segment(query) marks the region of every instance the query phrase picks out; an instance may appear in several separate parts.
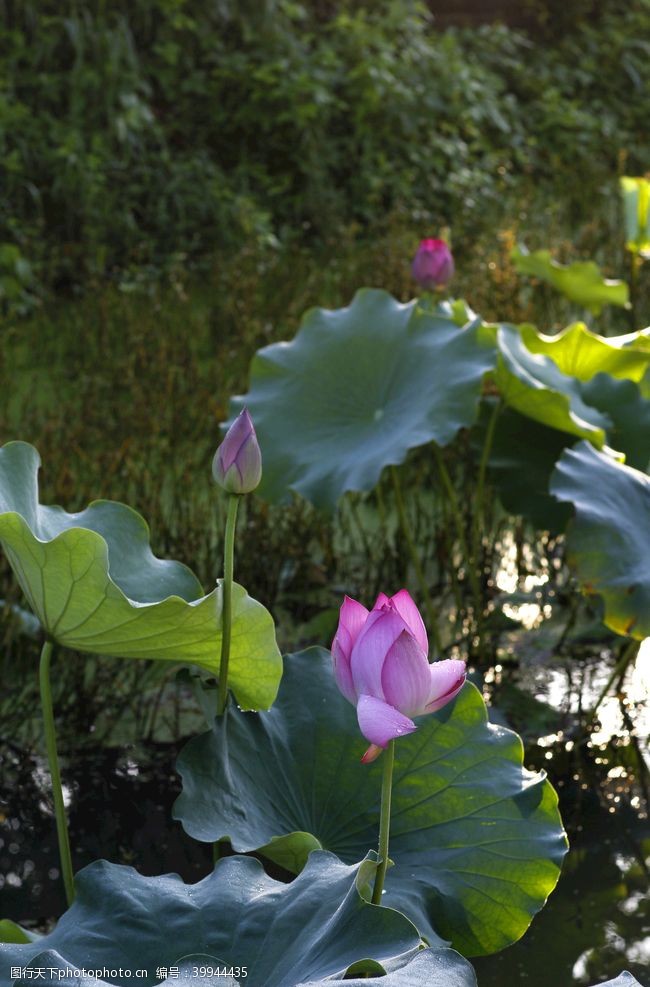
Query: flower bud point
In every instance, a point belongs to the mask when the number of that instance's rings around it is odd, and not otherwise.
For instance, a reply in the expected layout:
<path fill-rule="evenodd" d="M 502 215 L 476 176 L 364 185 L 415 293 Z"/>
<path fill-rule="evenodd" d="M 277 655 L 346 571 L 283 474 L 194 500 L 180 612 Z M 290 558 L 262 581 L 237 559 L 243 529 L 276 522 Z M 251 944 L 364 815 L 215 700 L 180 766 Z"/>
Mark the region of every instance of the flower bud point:
<path fill-rule="evenodd" d="M 441 239 L 428 238 L 421 241 L 412 264 L 412 275 L 422 288 L 426 290 L 431 290 L 435 288 L 444 287 L 453 276 L 455 268 L 452 253 L 447 243 Z"/>
<path fill-rule="evenodd" d="M 212 469 L 214 480 L 230 494 L 245 494 L 254 491 L 261 481 L 262 469 L 261 453 L 252 420 L 245 407 L 229 428 L 213 459 Z"/>
<path fill-rule="evenodd" d="M 361 759 L 361 764 L 367 764 L 372 762 L 378 758 L 383 752 L 384 748 L 375 744 L 371 744 L 364 754 Z"/>

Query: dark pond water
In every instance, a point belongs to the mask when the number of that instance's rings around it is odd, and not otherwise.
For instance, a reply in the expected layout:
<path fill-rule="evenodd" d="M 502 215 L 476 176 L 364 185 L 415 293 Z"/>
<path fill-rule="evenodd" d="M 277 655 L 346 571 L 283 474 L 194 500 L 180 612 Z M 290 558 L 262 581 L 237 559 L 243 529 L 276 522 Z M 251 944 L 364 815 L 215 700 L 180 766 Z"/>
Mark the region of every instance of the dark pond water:
<path fill-rule="evenodd" d="M 519 942 L 498 955 L 474 960 L 480 987 L 504 987 L 511 984 L 541 985 L 589 985 L 605 982 L 627 968 L 644 985 L 650 985 L 650 824 L 648 817 L 648 738 L 650 734 L 650 642 L 645 642 L 631 671 L 616 694 L 604 700 L 593 725 L 583 712 L 592 708 L 608 679 L 612 665 L 602 661 L 574 661 L 548 667 L 533 663 L 519 667 L 514 682 L 494 672 L 493 698 L 526 738 L 527 766 L 546 769 L 558 792 L 562 815 L 571 844 L 560 881 L 545 907 Z"/>
<path fill-rule="evenodd" d="M 606 981 L 626 968 L 646 987 L 650 987 L 650 822 L 648 818 L 648 764 L 650 649 L 646 644 L 618 696 L 604 701 L 595 724 L 584 721 L 582 709 L 589 708 L 608 676 L 610 666 L 600 663 L 521 667 L 513 678 L 498 666 L 487 676 L 486 691 L 499 706 L 494 718 L 505 717 L 525 735 L 528 767 L 547 769 L 557 788 L 571 846 L 557 890 L 521 941 L 496 956 L 474 960 L 480 987 L 507 987 L 521 983 L 530 987 L 581 987 Z M 189 882 L 199 880 L 211 869 L 211 850 L 191 840 L 171 818 L 171 807 L 180 787 L 173 765 L 181 744 L 152 743 L 147 746 L 80 752 L 65 766 L 76 868 L 100 857 L 131 864 L 150 876 L 174 870 Z M 42 761 L 5 745 L 0 784 L 0 879 L 3 917 L 44 929 L 65 907 L 58 869 L 55 832 L 45 796 L 49 779 Z"/>

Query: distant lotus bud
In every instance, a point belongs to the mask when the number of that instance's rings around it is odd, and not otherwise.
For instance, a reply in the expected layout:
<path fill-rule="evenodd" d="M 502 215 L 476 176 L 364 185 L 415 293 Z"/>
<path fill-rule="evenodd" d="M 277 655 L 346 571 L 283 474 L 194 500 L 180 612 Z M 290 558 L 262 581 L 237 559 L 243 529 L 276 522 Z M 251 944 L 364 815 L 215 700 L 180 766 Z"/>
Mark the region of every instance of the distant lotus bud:
<path fill-rule="evenodd" d="M 214 480 L 230 494 L 245 494 L 254 491 L 259 484 L 262 474 L 262 466 L 261 453 L 252 420 L 247 409 L 243 409 L 228 430 L 214 457 L 212 469 Z"/>
<path fill-rule="evenodd" d="M 421 241 L 412 264 L 412 274 L 415 280 L 426 290 L 444 286 L 452 278 L 455 268 L 452 254 L 447 243 L 441 239 L 433 239 L 429 238 Z"/>

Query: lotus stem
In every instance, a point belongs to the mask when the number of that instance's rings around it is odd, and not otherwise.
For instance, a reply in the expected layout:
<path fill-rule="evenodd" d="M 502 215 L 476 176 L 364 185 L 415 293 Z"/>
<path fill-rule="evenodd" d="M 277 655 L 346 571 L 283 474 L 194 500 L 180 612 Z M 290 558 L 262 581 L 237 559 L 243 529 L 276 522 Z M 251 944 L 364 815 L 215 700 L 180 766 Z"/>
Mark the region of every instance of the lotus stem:
<path fill-rule="evenodd" d="M 387 529 L 387 524 L 386 511 L 382 489 L 382 480 L 381 476 L 376 485 L 375 490 L 378 514 L 379 516 L 382 533 L 385 540 Z"/>
<path fill-rule="evenodd" d="M 473 533 L 475 558 L 478 554 L 478 550 L 482 525 L 485 518 L 485 505 L 484 500 L 487 465 L 492 449 L 496 424 L 501 408 L 501 400 L 495 400 L 489 420 L 480 461 L 476 492 L 477 508 L 474 516 Z"/>
<path fill-rule="evenodd" d="M 382 784 L 378 853 L 379 857 L 372 897 L 372 904 L 380 905 L 384 884 L 385 876 L 388 864 L 391 806 L 395 739 L 389 741 L 384 756 L 384 766 Z"/>
<path fill-rule="evenodd" d="M 633 639 L 623 651 L 621 656 L 615 666 L 599 696 L 591 712 L 591 716 L 593 717 L 606 697 L 612 685 L 617 678 L 622 679 L 628 667 L 635 659 L 640 647 L 640 642 Z"/>
<path fill-rule="evenodd" d="M 441 644 L 438 625 L 438 614 L 431 598 L 424 572 L 421 563 L 406 510 L 398 471 L 395 466 L 390 466 L 395 496 L 396 505 L 401 529 L 408 548 L 425 605 L 436 652 L 440 655 L 441 649 Z"/>
<path fill-rule="evenodd" d="M 636 314 L 638 291 L 638 276 L 640 264 L 640 256 L 634 251 L 630 251 L 630 276 L 628 316 L 632 331 L 636 331 L 638 326 Z"/>
<path fill-rule="evenodd" d="M 234 567 L 234 546 L 237 514 L 240 496 L 236 494 L 229 494 L 225 534 L 224 555 L 224 571 L 222 605 L 222 633 L 218 692 L 217 715 L 222 716 L 226 708 L 228 692 L 228 672 L 230 652 L 232 617 L 232 590 Z"/>
<path fill-rule="evenodd" d="M 353 518 L 358 530 L 363 550 L 368 560 L 371 556 L 371 549 L 369 541 L 360 518 L 355 499 L 355 494 L 351 493 L 348 497 L 348 503 L 351 515 Z"/>
<path fill-rule="evenodd" d="M 482 533 L 485 521 L 485 485 L 487 465 L 492 448 L 496 424 L 501 408 L 501 401 L 497 399 L 493 405 L 488 424 L 480 461 L 477 483 L 475 507 L 472 526 L 472 558 L 469 564 L 477 575 L 479 567 L 481 552 Z M 483 603 L 480 593 L 480 583 L 477 579 L 475 596 L 476 604 L 476 631 L 479 641 L 479 658 L 483 658 Z"/>
<path fill-rule="evenodd" d="M 479 626 L 479 614 L 482 614 L 482 603 L 479 584 L 475 567 L 469 552 L 462 516 L 456 492 L 445 464 L 441 450 L 435 442 L 432 445 L 442 483 L 448 498 L 449 504 L 455 524 L 462 555 L 468 570 L 468 575 L 474 603 L 475 617 L 475 624 Z"/>
<path fill-rule="evenodd" d="M 74 880 L 70 846 L 57 749 L 50 679 L 50 664 L 53 646 L 51 641 L 45 640 L 41 652 L 39 675 L 40 690 L 46 746 L 50 773 L 61 869 L 68 907 L 72 905 L 75 897 Z"/>

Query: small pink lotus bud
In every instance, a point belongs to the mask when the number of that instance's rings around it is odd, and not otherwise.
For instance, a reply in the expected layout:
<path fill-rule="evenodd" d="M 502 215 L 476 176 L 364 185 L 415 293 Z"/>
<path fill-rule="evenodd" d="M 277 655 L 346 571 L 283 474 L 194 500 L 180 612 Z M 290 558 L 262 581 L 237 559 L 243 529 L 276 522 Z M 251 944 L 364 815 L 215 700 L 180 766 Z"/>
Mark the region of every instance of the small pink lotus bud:
<path fill-rule="evenodd" d="M 455 270 L 453 257 L 448 245 L 444 240 L 428 238 L 421 241 L 412 264 L 412 275 L 424 290 L 428 290 L 446 285 L 453 275 Z"/>
<path fill-rule="evenodd" d="M 245 407 L 228 430 L 214 457 L 212 469 L 214 480 L 230 494 L 244 494 L 252 492 L 259 484 L 262 473 L 261 453 L 252 420 Z"/>

